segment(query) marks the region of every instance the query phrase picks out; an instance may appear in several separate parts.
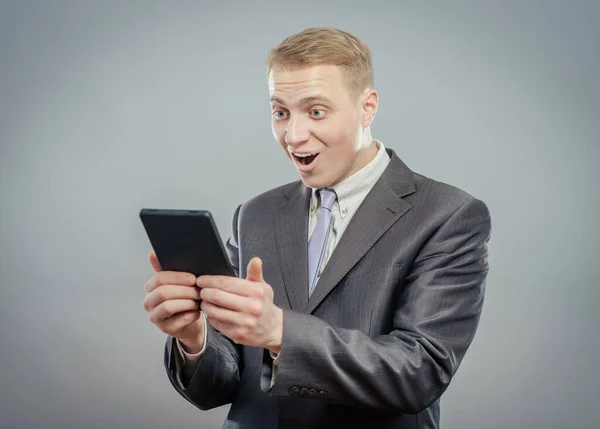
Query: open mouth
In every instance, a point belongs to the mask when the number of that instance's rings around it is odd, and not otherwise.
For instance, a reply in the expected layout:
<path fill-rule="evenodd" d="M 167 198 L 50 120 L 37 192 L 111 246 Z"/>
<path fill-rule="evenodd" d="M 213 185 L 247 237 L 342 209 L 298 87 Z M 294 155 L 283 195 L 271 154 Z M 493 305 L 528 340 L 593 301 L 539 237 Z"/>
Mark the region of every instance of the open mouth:
<path fill-rule="evenodd" d="M 318 153 L 314 154 L 296 154 L 294 153 L 293 155 L 296 160 L 301 164 L 307 166 L 311 164 L 316 158 L 318 155 Z"/>

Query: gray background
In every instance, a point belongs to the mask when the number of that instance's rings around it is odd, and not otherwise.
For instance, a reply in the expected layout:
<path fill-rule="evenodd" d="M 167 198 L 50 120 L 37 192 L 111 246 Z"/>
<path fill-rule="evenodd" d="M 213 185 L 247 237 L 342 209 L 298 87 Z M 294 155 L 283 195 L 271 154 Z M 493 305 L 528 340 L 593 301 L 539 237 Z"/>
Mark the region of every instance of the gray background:
<path fill-rule="evenodd" d="M 598 163 L 600 159 L 600 7 L 593 1 L 352 2 L 30 1 L 13 1 L 0 5 L 0 427 L 5 428 L 219 428 L 228 407 L 202 413 L 186 402 L 168 384 L 162 361 L 164 335 L 149 322 L 142 306 L 144 282 L 153 274 L 146 258 L 150 247 L 137 216 L 141 207 L 205 208 L 213 211 L 222 234 L 226 238 L 234 207 L 251 196 L 297 177 L 271 134 L 264 58 L 268 49 L 290 34 L 309 26 L 340 26 L 364 39 L 372 50 L 381 105 L 372 130 L 414 170 L 461 187 L 488 203 L 492 214 L 491 268 L 485 309 L 477 337 L 442 402 L 442 428 L 598 428 L 600 379 L 597 369 L 599 347 L 598 284 L 600 279 L 598 211 L 600 207 Z"/>

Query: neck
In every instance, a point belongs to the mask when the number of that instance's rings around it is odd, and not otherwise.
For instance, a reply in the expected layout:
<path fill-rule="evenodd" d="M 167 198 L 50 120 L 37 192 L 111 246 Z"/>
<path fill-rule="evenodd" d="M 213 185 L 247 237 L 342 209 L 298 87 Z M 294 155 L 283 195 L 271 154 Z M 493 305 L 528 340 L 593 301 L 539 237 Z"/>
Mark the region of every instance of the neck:
<path fill-rule="evenodd" d="M 361 147 L 359 157 L 358 169 L 359 169 L 365 166 L 374 159 L 377 154 L 379 149 L 379 145 L 374 141 L 371 134 L 370 127 L 368 127 L 363 130 L 361 137 Z"/>

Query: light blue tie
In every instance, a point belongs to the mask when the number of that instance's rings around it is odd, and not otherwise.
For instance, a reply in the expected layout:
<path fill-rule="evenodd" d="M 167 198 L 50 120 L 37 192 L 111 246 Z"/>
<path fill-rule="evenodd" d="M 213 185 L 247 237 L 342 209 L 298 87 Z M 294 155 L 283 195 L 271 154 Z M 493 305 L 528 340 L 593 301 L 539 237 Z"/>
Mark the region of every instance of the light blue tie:
<path fill-rule="evenodd" d="M 317 224 L 310 238 L 308 246 L 308 263 L 309 285 L 309 297 L 310 297 L 317 282 L 319 268 L 322 262 L 329 232 L 332 214 L 331 210 L 337 197 L 336 193 L 331 189 L 323 188 L 318 191 L 321 204 L 319 216 Z"/>

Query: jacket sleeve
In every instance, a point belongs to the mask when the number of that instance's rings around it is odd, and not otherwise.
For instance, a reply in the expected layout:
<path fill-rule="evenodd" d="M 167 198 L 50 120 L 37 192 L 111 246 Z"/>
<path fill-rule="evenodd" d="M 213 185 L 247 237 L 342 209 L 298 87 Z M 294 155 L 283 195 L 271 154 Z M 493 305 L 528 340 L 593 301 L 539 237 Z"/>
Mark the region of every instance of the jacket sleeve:
<path fill-rule="evenodd" d="M 206 322 L 206 343 L 204 351 L 198 361 L 184 364 L 179 352 L 174 337 L 168 336 L 165 347 L 164 363 L 171 384 L 184 398 L 200 409 L 207 410 L 230 403 L 239 384 L 243 363 L 239 346 Z M 234 215 L 232 233 L 225 246 L 236 275 L 239 276 L 239 255 L 237 222 L 241 205 L 237 207 Z"/>
<path fill-rule="evenodd" d="M 387 334 L 371 338 L 362 331 L 335 327 L 312 315 L 284 310 L 283 335 L 282 347 L 278 360 L 276 381 L 270 390 L 273 395 L 314 397 L 341 404 L 407 413 L 417 413 L 428 407 L 445 391 L 472 341 L 478 326 L 484 299 L 485 281 L 488 271 L 488 243 L 491 231 L 491 222 L 487 205 L 476 199 L 471 199 L 458 208 L 426 242 L 413 264 L 399 297 L 393 316 L 393 330 Z"/>

